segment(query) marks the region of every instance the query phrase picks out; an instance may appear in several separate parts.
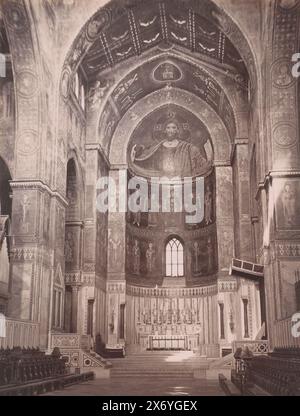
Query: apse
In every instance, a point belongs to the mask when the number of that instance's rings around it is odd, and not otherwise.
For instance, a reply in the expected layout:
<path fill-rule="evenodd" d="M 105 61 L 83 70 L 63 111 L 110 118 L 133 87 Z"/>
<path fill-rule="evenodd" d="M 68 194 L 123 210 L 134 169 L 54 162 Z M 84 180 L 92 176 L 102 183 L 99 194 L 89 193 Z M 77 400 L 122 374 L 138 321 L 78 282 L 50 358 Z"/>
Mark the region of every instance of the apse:
<path fill-rule="evenodd" d="M 61 92 L 65 103 L 68 96 L 68 83 L 76 87 L 76 80 L 85 78 L 86 101 L 84 107 L 88 125 L 87 141 L 91 149 L 98 140 L 104 160 L 99 158 L 103 170 L 107 158 L 110 179 L 116 180 L 119 170 L 123 171 L 129 185 L 137 176 L 147 184 L 148 192 L 145 199 L 137 202 L 141 210 L 123 212 L 108 212 L 106 220 L 98 218 L 96 247 L 102 247 L 105 241 L 100 235 L 107 221 L 107 277 L 119 283 L 119 292 L 111 282 L 111 291 L 107 295 L 107 330 L 101 329 L 101 338 L 106 339 L 109 350 L 125 342 L 128 351 L 152 349 L 154 336 L 179 337 L 186 334 L 180 341 L 180 348 L 197 348 L 210 356 L 218 355 L 220 330 L 217 302 L 223 302 L 223 295 L 218 293 L 218 284 L 228 273 L 230 261 L 234 252 L 234 220 L 233 205 L 235 189 L 232 161 L 235 137 L 244 129 L 247 121 L 240 117 L 240 103 L 247 107 L 249 75 L 242 57 L 221 27 L 216 10 L 209 8 L 206 14 L 192 2 L 167 2 L 129 3 L 125 7 L 103 8 L 89 21 L 78 45 L 67 57 L 61 80 Z M 192 202 L 197 203 L 196 183 L 201 180 L 203 185 L 202 208 L 203 214 L 199 221 L 189 222 L 185 211 L 178 212 L 176 208 L 176 196 L 181 192 L 179 184 L 188 178 L 192 182 Z M 222 347 L 235 335 L 228 327 L 227 310 L 222 310 Z M 237 287 L 233 285 L 235 293 L 230 301 L 231 322 L 238 315 L 239 306 Z M 159 191 L 158 210 L 151 209 L 154 197 L 151 186 L 154 180 Z M 170 195 L 170 211 L 163 212 L 165 187 L 167 182 Z M 101 328 L 105 325 L 103 316 L 98 316 Z M 235 90 L 240 91 L 239 99 L 232 95 Z M 129 198 L 134 193 L 129 189 Z M 72 97 L 74 88 L 69 90 Z"/>

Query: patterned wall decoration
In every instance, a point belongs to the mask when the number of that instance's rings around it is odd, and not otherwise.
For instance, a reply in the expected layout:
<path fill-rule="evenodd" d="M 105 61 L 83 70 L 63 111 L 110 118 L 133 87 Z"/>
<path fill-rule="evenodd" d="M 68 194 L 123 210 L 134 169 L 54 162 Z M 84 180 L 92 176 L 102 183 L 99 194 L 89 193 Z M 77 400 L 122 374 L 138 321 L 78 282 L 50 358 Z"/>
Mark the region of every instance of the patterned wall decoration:
<path fill-rule="evenodd" d="M 102 115 L 99 122 L 99 136 L 105 150 L 120 120 L 125 114 L 130 109 L 139 101 L 154 91 L 165 88 L 169 88 L 173 87 L 188 91 L 193 94 L 199 97 L 213 109 L 222 119 L 227 128 L 231 138 L 235 138 L 236 132 L 236 123 L 233 109 L 227 96 L 218 83 L 209 74 L 204 68 L 197 66 L 186 60 L 180 59 L 174 56 L 171 59 L 168 55 L 152 59 L 142 65 L 129 73 L 117 85 L 111 93 L 103 109 Z M 132 118 L 134 118 L 134 112 L 132 112 Z"/>
<path fill-rule="evenodd" d="M 14 63 L 14 71 L 16 75 L 16 88 L 17 130 L 16 134 L 17 138 L 17 145 L 16 176 L 23 178 L 34 178 L 38 176 L 40 166 L 39 153 L 40 146 L 37 139 L 41 137 L 39 130 L 40 121 L 39 116 L 40 105 L 39 104 L 39 94 L 40 90 L 39 81 L 39 76 L 35 70 L 38 66 L 34 49 L 29 17 L 23 1 L 3 1 L 3 17 L 11 48 L 12 59 Z"/>
<path fill-rule="evenodd" d="M 177 236 L 184 241 L 185 277 L 187 286 L 208 284 L 215 280 L 218 264 L 218 255 L 215 206 L 215 177 L 213 173 L 205 177 L 204 218 L 200 224 L 193 225 L 185 223 L 185 213 L 155 213 L 155 221 L 153 220 L 154 214 L 143 213 L 127 215 L 126 242 L 126 280 L 134 284 L 149 286 L 161 285 L 165 276 L 165 246 L 170 235 Z M 151 191 L 149 197 L 149 206 L 151 206 Z"/>
<path fill-rule="evenodd" d="M 292 257 L 296 257 L 294 258 L 300 257 L 300 245 L 298 241 L 291 243 L 287 241 L 281 241 L 276 243 L 276 253 L 277 257 L 287 257 L 285 258 Z"/>
<path fill-rule="evenodd" d="M 298 115 L 296 111 L 297 107 L 297 84 L 296 80 L 292 75 L 292 55 L 298 51 L 298 40 L 299 14 L 295 11 L 293 7 L 287 7 L 284 2 L 277 2 L 277 7 L 275 8 L 273 36 L 272 64 L 270 84 L 270 90 L 271 96 L 270 100 L 271 114 L 272 156 L 273 167 L 276 169 L 285 169 L 298 168 L 300 165 L 298 135 Z"/>
<path fill-rule="evenodd" d="M 216 195 L 215 176 L 212 169 L 203 176 L 204 184 L 203 218 L 198 222 L 190 223 L 186 221 L 186 217 L 194 214 L 185 210 L 183 198 L 183 208 L 182 212 L 176 212 L 175 208 L 174 199 L 175 191 L 174 186 L 170 186 L 170 212 L 164 213 L 162 207 L 162 196 L 165 189 L 162 184 L 158 184 L 158 189 L 160 196 L 157 206 L 152 200 L 151 193 L 151 181 L 148 180 L 148 198 L 142 200 L 142 205 L 147 210 L 136 212 L 127 212 L 126 217 L 126 222 L 132 233 L 138 237 L 157 238 L 155 235 L 156 230 L 165 230 L 180 228 L 186 239 L 190 234 L 196 238 L 200 236 L 197 233 L 199 229 L 211 229 L 216 220 Z M 195 183 L 193 187 L 194 196 L 193 203 L 195 203 Z M 127 177 L 130 179 L 131 175 Z"/>

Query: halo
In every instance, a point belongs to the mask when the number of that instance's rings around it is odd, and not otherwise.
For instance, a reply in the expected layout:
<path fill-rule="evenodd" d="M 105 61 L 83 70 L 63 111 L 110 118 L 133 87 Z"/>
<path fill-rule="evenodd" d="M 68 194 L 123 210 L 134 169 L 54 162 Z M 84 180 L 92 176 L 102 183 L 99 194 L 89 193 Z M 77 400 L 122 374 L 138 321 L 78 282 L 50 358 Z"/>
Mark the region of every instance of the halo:
<path fill-rule="evenodd" d="M 175 123 L 178 127 L 180 135 L 181 134 L 190 130 L 190 128 L 189 123 L 184 120 L 181 123 L 177 117 L 175 112 L 169 110 L 164 121 L 160 123 L 157 123 L 154 127 L 154 132 L 163 132 L 168 124 L 172 122 L 173 123 Z"/>

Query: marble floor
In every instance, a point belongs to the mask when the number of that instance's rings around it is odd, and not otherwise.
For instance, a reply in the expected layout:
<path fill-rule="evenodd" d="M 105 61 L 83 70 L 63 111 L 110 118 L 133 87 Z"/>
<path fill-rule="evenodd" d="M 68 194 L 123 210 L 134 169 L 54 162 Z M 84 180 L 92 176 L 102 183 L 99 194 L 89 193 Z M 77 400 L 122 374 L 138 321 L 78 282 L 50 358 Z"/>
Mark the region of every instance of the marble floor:
<path fill-rule="evenodd" d="M 217 379 L 215 381 L 200 379 L 164 379 L 160 380 L 153 378 L 139 378 L 137 379 L 133 378 L 115 379 L 98 379 L 69 387 L 61 391 L 56 391 L 45 395 L 51 396 L 136 396 L 220 396 L 225 395 L 219 386 Z"/>

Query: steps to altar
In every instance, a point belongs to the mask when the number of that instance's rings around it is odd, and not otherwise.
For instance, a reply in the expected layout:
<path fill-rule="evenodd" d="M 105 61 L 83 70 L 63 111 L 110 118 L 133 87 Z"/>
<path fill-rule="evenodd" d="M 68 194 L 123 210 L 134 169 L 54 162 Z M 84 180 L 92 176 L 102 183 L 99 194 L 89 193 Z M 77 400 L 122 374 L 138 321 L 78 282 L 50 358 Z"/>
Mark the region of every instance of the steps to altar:
<path fill-rule="evenodd" d="M 206 372 L 209 368 L 211 360 L 206 358 L 202 358 L 190 351 L 167 352 L 155 351 L 138 353 L 127 356 L 123 359 L 111 359 L 112 367 L 110 370 L 110 378 L 126 378 L 130 377 L 141 378 L 150 378 L 154 377 L 159 378 L 180 378 L 191 379 L 195 378 L 206 379 Z"/>

